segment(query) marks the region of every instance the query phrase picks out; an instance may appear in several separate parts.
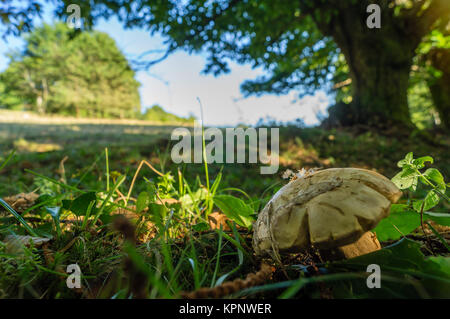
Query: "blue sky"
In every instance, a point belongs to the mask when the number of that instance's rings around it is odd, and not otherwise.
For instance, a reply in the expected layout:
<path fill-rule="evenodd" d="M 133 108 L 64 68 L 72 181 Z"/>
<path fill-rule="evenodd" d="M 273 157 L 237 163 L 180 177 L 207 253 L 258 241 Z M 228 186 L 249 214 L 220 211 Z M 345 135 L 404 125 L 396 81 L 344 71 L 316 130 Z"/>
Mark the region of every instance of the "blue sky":
<path fill-rule="evenodd" d="M 297 118 L 301 118 L 309 125 L 318 124 L 316 113 L 325 112 L 332 99 L 322 91 L 318 91 L 312 96 L 307 96 L 299 100 L 295 91 L 285 96 L 266 95 L 244 99 L 240 91 L 240 84 L 245 80 L 254 78 L 263 73 L 261 69 L 252 70 L 250 66 L 231 63 L 231 72 L 217 77 L 201 74 L 206 58 L 202 54 L 190 55 L 182 51 L 178 51 L 162 62 L 154 66 L 150 70 L 137 72 L 136 79 L 141 83 L 140 92 L 143 108 L 159 103 L 165 110 L 181 116 L 192 114 L 200 117 L 200 108 L 196 97 L 201 99 L 204 111 L 204 120 L 206 125 L 233 126 L 239 123 L 255 124 L 260 118 L 270 117 L 280 121 L 291 121 Z M 108 21 L 100 21 L 96 27 L 97 30 L 108 33 L 116 42 L 118 46 L 127 57 L 134 58 L 149 50 L 164 49 L 161 36 L 152 36 L 147 32 L 139 29 L 125 30 L 117 20 L 113 19 Z M 6 42 L 0 38 L 0 71 L 6 69 L 8 62 L 5 53 L 14 48 L 18 48 L 23 44 L 20 39 L 9 37 Z M 51 13 L 51 8 L 46 8 L 44 16 L 44 21 L 51 23 L 54 19 Z"/>

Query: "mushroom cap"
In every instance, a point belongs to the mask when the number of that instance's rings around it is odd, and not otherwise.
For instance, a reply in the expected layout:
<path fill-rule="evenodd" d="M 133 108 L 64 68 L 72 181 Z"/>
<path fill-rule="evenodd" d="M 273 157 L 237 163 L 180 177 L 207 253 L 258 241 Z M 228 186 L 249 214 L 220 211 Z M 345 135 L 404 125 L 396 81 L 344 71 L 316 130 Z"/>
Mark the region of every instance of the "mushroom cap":
<path fill-rule="evenodd" d="M 312 245 L 321 249 L 329 249 L 350 244 L 358 240 L 365 232 L 374 228 L 380 220 L 388 216 L 391 203 L 395 203 L 403 193 L 390 180 L 378 173 L 364 169 L 352 168 L 333 168 L 315 172 L 305 177 L 295 179 L 291 181 L 277 192 L 259 215 L 254 227 L 253 247 L 258 255 L 276 248 L 279 252 L 298 252 Z"/>

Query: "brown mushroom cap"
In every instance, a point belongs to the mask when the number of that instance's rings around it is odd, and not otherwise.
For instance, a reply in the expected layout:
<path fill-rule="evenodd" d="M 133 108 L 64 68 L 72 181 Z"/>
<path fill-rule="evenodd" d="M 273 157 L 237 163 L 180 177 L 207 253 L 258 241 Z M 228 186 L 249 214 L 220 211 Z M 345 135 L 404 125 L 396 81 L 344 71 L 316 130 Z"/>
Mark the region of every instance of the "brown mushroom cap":
<path fill-rule="evenodd" d="M 391 203 L 395 203 L 400 197 L 402 193 L 389 179 L 375 172 L 363 169 L 351 168 L 334 168 L 315 172 L 308 176 L 291 181 L 277 192 L 259 215 L 255 224 L 253 244 L 257 255 L 274 248 L 280 251 L 298 252 L 312 245 L 321 249 L 330 249 L 353 243 L 359 239 L 365 232 L 374 228 L 380 220 L 388 216 Z"/>

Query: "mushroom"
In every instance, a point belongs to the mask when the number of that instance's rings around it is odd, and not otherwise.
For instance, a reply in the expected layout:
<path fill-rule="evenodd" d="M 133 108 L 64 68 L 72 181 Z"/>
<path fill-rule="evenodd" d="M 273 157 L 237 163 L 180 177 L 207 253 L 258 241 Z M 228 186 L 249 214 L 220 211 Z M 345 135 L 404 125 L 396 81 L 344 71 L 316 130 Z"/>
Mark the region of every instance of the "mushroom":
<path fill-rule="evenodd" d="M 259 215 L 254 227 L 253 245 L 257 255 L 269 254 L 273 256 L 285 252 L 300 252 L 313 246 L 319 249 L 322 255 L 329 259 L 351 258 L 377 250 L 381 248 L 380 244 L 374 234 L 370 232 L 378 223 L 382 219 L 389 215 L 391 203 L 395 203 L 403 193 L 387 178 L 375 172 L 363 169 L 351 168 L 333 168 L 323 170 L 292 180 L 278 191 L 268 203 Z"/>

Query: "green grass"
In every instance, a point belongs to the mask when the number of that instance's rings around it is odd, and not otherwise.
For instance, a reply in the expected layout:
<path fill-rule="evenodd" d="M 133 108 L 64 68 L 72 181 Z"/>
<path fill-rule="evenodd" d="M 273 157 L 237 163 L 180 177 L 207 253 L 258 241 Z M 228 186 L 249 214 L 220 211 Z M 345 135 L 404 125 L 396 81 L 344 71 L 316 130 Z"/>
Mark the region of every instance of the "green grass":
<path fill-rule="evenodd" d="M 341 167 L 351 166 L 375 169 L 391 178 L 398 171 L 395 163 L 411 150 L 416 156 L 433 155 L 436 166 L 449 177 L 450 159 L 447 136 L 436 136 L 434 145 L 424 141 L 421 137 L 386 136 L 370 133 L 359 135 L 343 130 L 328 131 L 318 128 L 282 128 L 280 132 L 282 168 L 275 176 L 260 175 L 258 165 L 240 164 L 194 164 L 177 166 L 170 162 L 169 135 L 173 127 L 146 124 L 138 125 L 114 123 L 106 124 L 15 123 L 0 123 L 0 143 L 3 147 L 0 159 L 0 196 L 4 197 L 22 192 L 36 191 L 40 196 L 35 206 L 17 216 L 10 211 L 0 212 L 0 298 L 130 298 L 142 294 L 150 298 L 177 298 L 182 291 L 190 291 L 203 287 L 212 287 L 225 281 L 241 278 L 259 269 L 260 261 L 253 255 L 251 245 L 251 229 L 232 223 L 230 230 L 210 229 L 208 215 L 219 210 L 219 198 L 228 200 L 229 216 L 242 214 L 233 210 L 237 207 L 259 211 L 284 182 L 279 176 L 286 168 Z M 278 267 L 272 280 L 261 286 L 247 289 L 232 296 L 322 298 L 330 295 L 349 298 L 376 297 L 381 294 L 360 286 L 366 270 L 352 265 L 334 265 L 330 267 L 321 263 L 319 256 L 313 251 L 289 257 L 284 267 Z M 432 296 L 439 296 L 448 279 L 426 263 L 416 245 L 407 245 L 401 249 L 406 258 L 415 258 L 417 267 L 410 271 L 418 275 L 420 289 L 411 289 L 411 283 L 399 271 L 402 260 L 396 260 L 386 275 L 388 289 L 383 291 L 387 296 L 418 297 L 424 290 Z M 42 247 L 26 247 L 13 251 L 1 240 L 10 234 L 27 235 L 26 225 L 39 236 L 53 238 L 48 247 L 52 253 L 50 261 Z M 114 226 L 114 217 L 119 213 L 127 215 L 136 229 L 137 243 L 129 242 Z M 66 266 L 77 262 L 83 274 L 81 291 L 66 288 Z M 145 165 L 135 180 L 129 200 L 127 195 L 139 164 L 145 159 L 159 171 L 159 175 Z M 319 276 L 297 265 L 319 264 L 319 269 L 329 269 Z M 57 150 L 39 149 L 43 144 L 58 145 Z M 48 214 L 51 207 L 60 207 L 57 214 Z M 443 266 L 449 259 L 437 259 L 436 263 Z M 443 252 L 433 258 L 445 258 Z M 230 218 L 238 224 L 243 220 Z M 16 154 L 9 156 L 16 146 Z"/>

